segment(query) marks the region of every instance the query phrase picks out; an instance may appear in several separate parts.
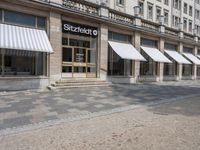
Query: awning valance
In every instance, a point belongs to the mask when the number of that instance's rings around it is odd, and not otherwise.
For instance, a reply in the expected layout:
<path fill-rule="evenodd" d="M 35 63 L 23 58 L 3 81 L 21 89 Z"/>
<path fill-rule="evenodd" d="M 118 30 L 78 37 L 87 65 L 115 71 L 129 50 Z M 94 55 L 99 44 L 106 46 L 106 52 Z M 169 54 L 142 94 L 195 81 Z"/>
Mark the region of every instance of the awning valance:
<path fill-rule="evenodd" d="M 192 62 L 197 65 L 200 65 L 200 61 L 197 57 L 190 53 L 184 53 L 182 54 L 186 57 Z"/>
<path fill-rule="evenodd" d="M 169 50 L 165 50 L 166 53 L 173 59 L 178 63 L 181 64 L 191 64 L 188 60 L 184 58 L 181 54 L 176 51 Z"/>
<path fill-rule="evenodd" d="M 116 42 L 110 41 L 108 41 L 108 42 L 112 48 L 122 59 L 137 60 L 142 61 L 146 61 L 146 60 L 134 47 L 130 44 Z"/>
<path fill-rule="evenodd" d="M 52 53 L 53 51 L 53 50 L 50 43 L 48 38 L 46 32 L 43 30 L 28 28 L 17 26 L 10 25 L 4 24 L 0 24 L 0 48 L 5 49 L 10 49 L 21 50 L 37 52 L 43 52 Z"/>
<path fill-rule="evenodd" d="M 165 55 L 158 50 L 159 49 L 147 47 L 141 46 L 141 47 L 148 56 L 152 58 L 155 62 L 160 62 L 169 63 L 173 63 L 165 56 L 163 56 Z"/>

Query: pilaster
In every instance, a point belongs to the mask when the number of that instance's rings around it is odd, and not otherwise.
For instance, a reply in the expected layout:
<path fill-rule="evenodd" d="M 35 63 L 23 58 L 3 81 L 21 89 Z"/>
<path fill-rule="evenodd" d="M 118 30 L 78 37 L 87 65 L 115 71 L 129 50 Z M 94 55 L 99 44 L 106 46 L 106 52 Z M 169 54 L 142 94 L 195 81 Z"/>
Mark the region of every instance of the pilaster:
<path fill-rule="evenodd" d="M 99 42 L 99 58 L 100 74 L 100 78 L 105 80 L 107 78 L 108 58 L 108 26 L 101 24 L 100 27 Z"/>
<path fill-rule="evenodd" d="M 57 13 L 51 12 L 50 13 L 50 40 L 52 47 L 54 51 L 55 52 L 50 55 L 50 77 L 51 81 L 49 82 L 53 82 L 60 79 L 61 77 L 62 68 L 61 70 L 62 59 L 62 32 L 61 25 L 62 27 L 61 20 L 61 15 Z"/>

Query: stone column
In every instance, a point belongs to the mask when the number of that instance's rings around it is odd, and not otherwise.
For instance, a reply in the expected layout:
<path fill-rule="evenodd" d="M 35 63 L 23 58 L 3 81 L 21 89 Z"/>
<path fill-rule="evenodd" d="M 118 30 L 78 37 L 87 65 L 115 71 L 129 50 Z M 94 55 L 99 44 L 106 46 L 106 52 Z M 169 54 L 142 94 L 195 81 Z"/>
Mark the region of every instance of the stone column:
<path fill-rule="evenodd" d="M 177 80 L 181 80 L 182 78 L 182 66 L 183 68 L 182 64 L 178 64 L 177 71 Z M 178 51 L 181 55 L 183 52 L 183 43 L 180 42 L 178 46 Z"/>
<path fill-rule="evenodd" d="M 61 74 L 62 54 L 62 31 L 61 26 L 62 28 L 61 21 L 61 15 L 57 13 L 51 12 L 50 13 L 50 40 L 52 47 L 54 51 L 54 53 L 50 54 L 50 72 L 49 70 L 50 76 L 50 83 L 55 82 L 57 80 L 61 79 Z"/>
<path fill-rule="evenodd" d="M 157 68 L 158 74 L 158 79 L 159 77 L 158 81 L 163 81 L 164 67 L 164 63 L 158 62 L 158 70 Z M 163 54 L 164 52 L 164 39 L 160 38 L 159 41 L 159 49 Z"/>
<path fill-rule="evenodd" d="M 140 52 L 140 48 L 141 44 L 140 46 L 141 40 L 141 36 L 140 32 L 135 31 L 133 40 L 133 44 L 136 49 Z M 136 81 L 138 81 L 140 74 L 140 61 L 138 61 L 136 60 L 133 67 L 134 71 L 134 76 Z"/>
<path fill-rule="evenodd" d="M 104 80 L 106 80 L 107 76 L 108 60 L 108 26 L 106 25 L 101 24 L 100 27 L 99 42 L 99 59 L 98 63 L 99 61 L 100 73 L 100 78 Z"/>
<path fill-rule="evenodd" d="M 197 78 L 197 65 L 195 64 L 194 63 L 192 69 L 193 73 L 192 71 L 192 76 L 193 80 L 196 80 Z M 193 50 L 193 54 L 196 56 L 198 51 L 198 47 L 196 45 Z"/>

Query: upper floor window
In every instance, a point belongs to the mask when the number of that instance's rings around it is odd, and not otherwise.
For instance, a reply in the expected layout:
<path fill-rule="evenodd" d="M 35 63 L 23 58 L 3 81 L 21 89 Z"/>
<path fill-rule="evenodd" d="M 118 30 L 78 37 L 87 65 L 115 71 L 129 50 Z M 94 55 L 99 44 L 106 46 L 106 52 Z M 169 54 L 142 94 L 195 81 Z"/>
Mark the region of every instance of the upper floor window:
<path fill-rule="evenodd" d="M 174 27 L 178 27 L 178 26 L 180 22 L 180 18 L 176 16 L 173 16 L 173 25 Z"/>
<path fill-rule="evenodd" d="M 140 1 L 139 0 L 140 13 L 140 15 L 143 15 L 144 13 L 144 3 Z"/>
<path fill-rule="evenodd" d="M 124 6 L 124 0 L 117 0 L 117 5 Z"/>
<path fill-rule="evenodd" d="M 169 16 L 169 12 L 168 11 L 164 11 L 164 24 L 168 25 Z"/>
<path fill-rule="evenodd" d="M 189 6 L 189 15 L 192 16 L 193 12 L 193 7 L 191 6 Z"/>
<path fill-rule="evenodd" d="M 195 17 L 196 19 L 200 19 L 200 11 L 199 10 L 195 10 Z"/>
<path fill-rule="evenodd" d="M 166 43 L 165 41 L 164 46 L 164 48 L 167 50 L 172 50 L 177 51 L 177 45 L 176 44 Z"/>
<path fill-rule="evenodd" d="M 152 4 L 148 4 L 147 17 L 149 19 L 153 19 L 153 5 Z"/>
<path fill-rule="evenodd" d="M 161 16 L 161 8 L 160 7 L 156 7 L 156 21 L 159 21 L 159 17 Z"/>
<path fill-rule="evenodd" d="M 183 21 L 183 27 L 184 31 L 188 32 L 187 31 L 187 18 L 184 18 Z"/>
<path fill-rule="evenodd" d="M 192 53 L 193 52 L 193 48 L 187 47 L 183 47 L 183 52 L 188 53 Z"/>
<path fill-rule="evenodd" d="M 180 10 L 181 6 L 181 0 L 173 0 L 173 7 Z"/>
<path fill-rule="evenodd" d="M 192 32 L 192 20 L 189 20 L 189 32 Z"/>
<path fill-rule="evenodd" d="M 146 38 L 141 38 L 141 45 L 144 46 L 150 47 L 157 48 L 158 44 L 159 43 L 155 40 L 151 40 Z"/>
<path fill-rule="evenodd" d="M 164 4 L 167 5 L 169 5 L 169 0 L 164 0 Z"/>
<path fill-rule="evenodd" d="M 184 2 L 184 13 L 187 14 L 187 7 L 188 7 L 186 2 L 185 4 Z"/>
<path fill-rule="evenodd" d="M 45 29 L 46 25 L 46 21 L 45 17 L 41 17 L 28 14 L 26 14 L 18 12 L 13 11 L 3 10 L 4 13 L 3 14 L 2 19 L 5 23 L 21 25 L 26 26 L 38 28 Z M 2 11 L 1 14 L 2 16 Z"/>

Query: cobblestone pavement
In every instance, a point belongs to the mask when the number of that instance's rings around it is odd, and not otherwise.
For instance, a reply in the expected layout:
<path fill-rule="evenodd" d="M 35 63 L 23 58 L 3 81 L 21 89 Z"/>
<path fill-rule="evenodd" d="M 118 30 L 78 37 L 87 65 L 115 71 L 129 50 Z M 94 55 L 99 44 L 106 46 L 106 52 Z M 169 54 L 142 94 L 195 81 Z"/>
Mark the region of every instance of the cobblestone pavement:
<path fill-rule="evenodd" d="M 0 149 L 3 150 L 81 150 L 153 150 L 200 150 L 200 96 L 195 96 L 195 97 L 172 101 L 149 106 L 145 106 L 143 105 L 135 109 L 93 118 L 67 122 L 43 128 L 39 128 L 34 130 L 30 130 L 16 134 L 0 136 Z"/>
<path fill-rule="evenodd" d="M 199 94 L 200 86 L 200 81 L 186 81 L 184 82 L 169 82 L 166 84 L 150 84 L 128 85 L 116 85 L 109 87 L 76 88 L 74 89 L 66 89 L 50 91 L 22 91 L 16 92 L 0 93 L 0 131 L 9 128 L 18 127 L 30 124 L 34 124 L 51 120 L 55 120 L 67 118 L 91 113 L 104 111 L 128 106 L 133 105 L 142 105 L 146 103 L 159 101 L 188 96 L 190 95 Z"/>

